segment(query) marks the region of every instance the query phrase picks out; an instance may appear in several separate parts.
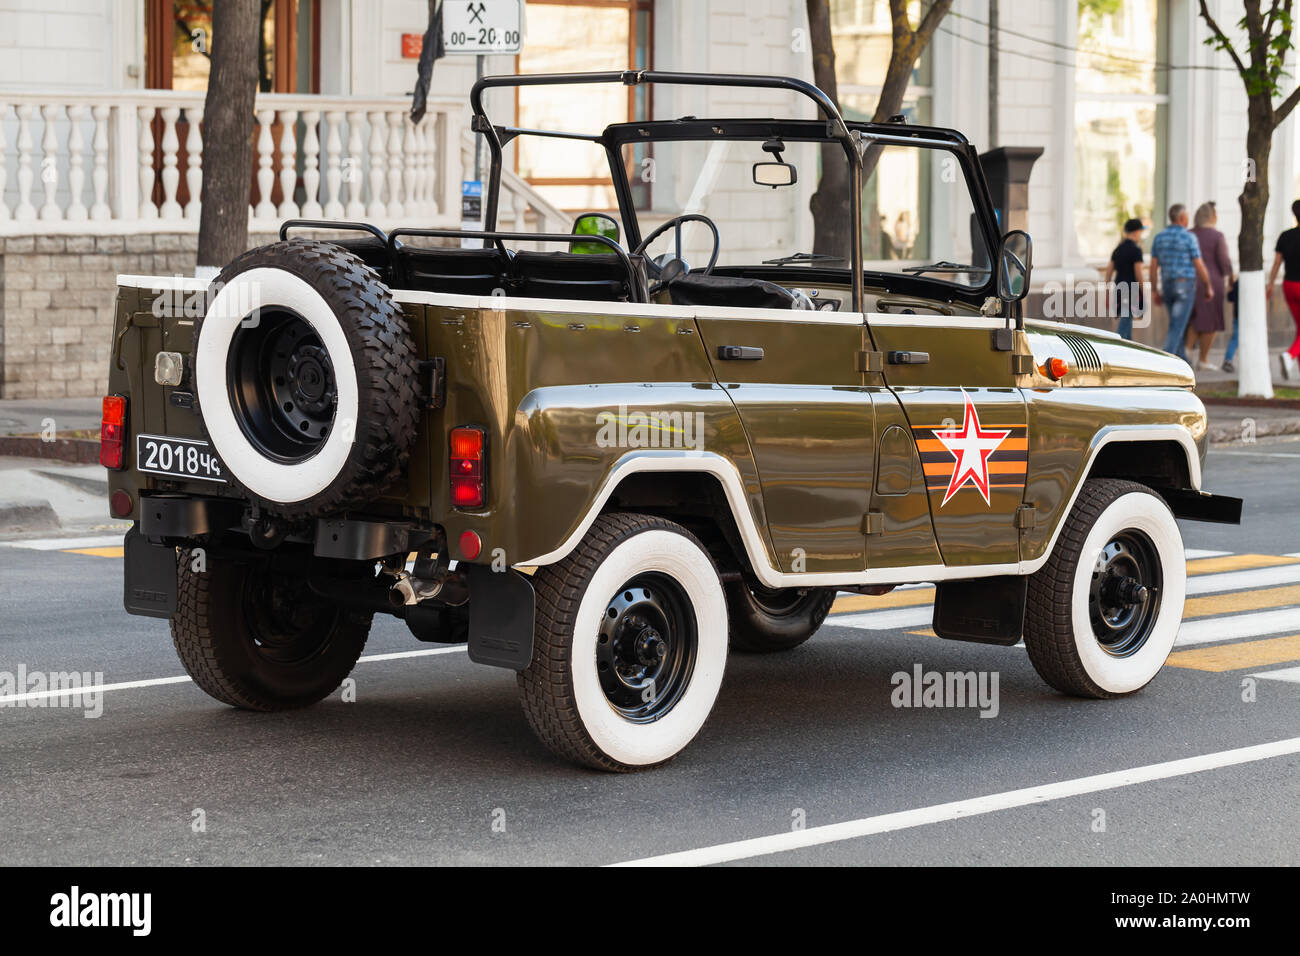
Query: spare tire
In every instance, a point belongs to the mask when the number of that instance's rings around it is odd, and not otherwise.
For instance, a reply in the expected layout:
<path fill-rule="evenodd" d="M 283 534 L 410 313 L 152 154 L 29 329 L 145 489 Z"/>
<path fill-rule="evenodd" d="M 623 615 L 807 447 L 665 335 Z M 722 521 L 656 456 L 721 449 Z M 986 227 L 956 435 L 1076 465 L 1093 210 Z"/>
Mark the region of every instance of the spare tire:
<path fill-rule="evenodd" d="M 217 276 L 206 315 L 195 324 L 194 383 L 203 428 L 235 490 L 271 513 L 291 517 L 324 515 L 374 498 L 404 471 L 415 437 L 419 414 L 415 343 L 405 316 L 375 272 L 354 255 L 330 243 L 296 239 L 259 247 L 238 257 Z"/>

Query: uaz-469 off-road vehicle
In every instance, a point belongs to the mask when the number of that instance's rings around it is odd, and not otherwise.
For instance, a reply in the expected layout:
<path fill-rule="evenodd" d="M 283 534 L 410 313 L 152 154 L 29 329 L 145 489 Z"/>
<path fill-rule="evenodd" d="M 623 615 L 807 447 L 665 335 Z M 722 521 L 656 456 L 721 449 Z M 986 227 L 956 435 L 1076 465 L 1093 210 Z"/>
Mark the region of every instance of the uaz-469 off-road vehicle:
<path fill-rule="evenodd" d="M 1104 332 L 1022 319 L 1032 248 L 1023 231 L 1001 235 L 976 153 L 958 132 L 900 124 L 847 123 L 822 91 L 794 79 L 636 72 L 484 78 L 473 90 L 474 129 L 486 139 L 491 161 L 483 233 L 286 222 L 279 242 L 239 256 L 211 284 L 122 276 L 102 437 L 114 516 L 134 520 L 126 539 L 126 610 L 168 618 L 185 669 L 209 695 L 235 706 L 268 711 L 311 704 L 333 691 L 359 658 L 374 613 L 397 614 L 420 641 L 466 642 L 472 660 L 516 670 L 528 720 L 549 749 L 585 765 L 626 772 L 674 757 L 700 731 L 718 694 L 728 650 L 777 651 L 796 647 L 820 627 L 838 590 L 878 595 L 903 582 L 936 582 L 934 629 L 942 638 L 1026 645 L 1035 668 L 1057 690 L 1095 698 L 1129 695 L 1153 679 L 1174 643 L 1184 605 L 1185 559 L 1176 517 L 1236 522 L 1241 502 L 1200 491 L 1207 419 L 1184 361 Z M 492 86 L 599 84 L 758 87 L 810 98 L 818 119 L 683 119 L 615 124 L 594 135 L 493 127 L 481 104 Z M 582 215 L 570 235 L 519 235 L 494 230 L 504 150 L 521 142 L 606 164 L 618 216 Z M 807 181 L 843 162 L 848 193 L 814 226 L 793 158 Z M 356 233 L 331 242 L 300 237 L 306 227 Z"/>

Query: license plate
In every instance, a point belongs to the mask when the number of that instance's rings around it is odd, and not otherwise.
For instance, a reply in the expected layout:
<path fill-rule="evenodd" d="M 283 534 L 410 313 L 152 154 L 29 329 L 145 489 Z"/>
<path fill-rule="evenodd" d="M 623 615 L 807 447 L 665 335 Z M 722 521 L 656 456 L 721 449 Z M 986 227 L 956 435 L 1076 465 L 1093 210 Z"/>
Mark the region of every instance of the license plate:
<path fill-rule="evenodd" d="M 226 483 L 221 463 L 208 442 L 202 440 L 143 434 L 138 434 L 137 439 L 137 470 L 146 473 L 196 480 Z"/>

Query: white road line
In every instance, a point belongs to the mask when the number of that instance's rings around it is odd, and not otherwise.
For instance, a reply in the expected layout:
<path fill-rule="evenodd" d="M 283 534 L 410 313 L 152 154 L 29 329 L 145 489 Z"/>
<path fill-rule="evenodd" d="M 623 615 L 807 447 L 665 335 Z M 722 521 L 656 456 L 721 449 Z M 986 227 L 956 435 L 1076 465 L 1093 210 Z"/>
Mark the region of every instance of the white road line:
<path fill-rule="evenodd" d="M 873 630 L 899 629 L 920 626 L 927 626 L 932 622 L 933 611 L 931 606 L 924 605 L 916 607 L 889 609 L 877 611 L 844 613 L 828 617 L 827 623 L 834 626 Z"/>
<path fill-rule="evenodd" d="M 1300 607 L 1288 607 L 1249 613 L 1244 613 L 1201 619 L 1185 622 L 1181 625 L 1175 644 L 1181 646 L 1222 641 L 1229 641 L 1300 629 Z"/>
<path fill-rule="evenodd" d="M 1250 675 L 1253 677 L 1274 680 L 1278 680 L 1296 683 L 1300 683 L 1300 667 L 1290 667 L 1271 671 L 1260 672 Z"/>
<path fill-rule="evenodd" d="M 1216 457 L 1221 455 L 1234 456 L 1265 457 L 1271 458 L 1294 459 L 1300 458 L 1300 454 L 1290 453 L 1257 452 L 1245 451 L 1238 451 L 1216 450 L 1213 453 Z"/>
<path fill-rule="evenodd" d="M 58 689 L 0 696 L 0 706 L 24 701 L 81 696 L 87 694 L 192 682 L 188 675 L 162 678 L 104 684 L 97 684 L 71 689 Z M 375 662 L 462 652 L 466 650 L 466 645 L 451 646 L 381 654 L 367 655 L 359 658 L 358 663 Z"/>
<path fill-rule="evenodd" d="M 0 542 L 0 547 L 5 547 L 48 551 L 79 548 L 102 547 L 117 545 L 122 545 L 124 534 L 105 536 L 39 539 L 26 539 L 4 542 Z"/>
<path fill-rule="evenodd" d="M 1261 588 L 1300 582 L 1300 564 L 1289 564 L 1279 566 L 1192 576 L 1188 576 L 1186 594 L 1190 596 L 1225 591 Z"/>
<path fill-rule="evenodd" d="M 1197 549 L 1185 549 L 1185 559 L 1188 560 L 1228 556 L 1234 552 L 1213 550 Z"/>
<path fill-rule="evenodd" d="M 1213 753 L 926 807 L 657 856 L 619 863 L 614 866 L 697 866 L 723 863 L 991 813 L 997 811 L 1052 801 L 1300 753 L 1300 736 L 1264 744 Z"/>

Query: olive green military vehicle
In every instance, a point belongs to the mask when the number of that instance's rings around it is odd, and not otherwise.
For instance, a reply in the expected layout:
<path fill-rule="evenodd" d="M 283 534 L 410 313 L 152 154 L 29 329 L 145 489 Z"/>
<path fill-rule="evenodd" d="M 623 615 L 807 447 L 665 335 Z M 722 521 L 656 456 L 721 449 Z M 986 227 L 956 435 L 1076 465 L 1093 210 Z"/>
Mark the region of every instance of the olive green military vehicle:
<path fill-rule="evenodd" d="M 728 653 L 791 650 L 821 627 L 839 590 L 878 596 L 904 583 L 935 582 L 934 630 L 945 639 L 1025 645 L 1037 671 L 1060 692 L 1103 699 L 1134 693 L 1155 677 L 1176 639 L 1185 599 L 1185 558 L 1176 518 L 1238 522 L 1241 502 L 1201 490 L 1207 419 L 1184 361 L 1097 330 L 1024 319 L 1032 245 L 1023 231 L 1002 235 L 976 152 L 952 129 L 846 122 L 824 93 L 798 79 L 632 72 L 483 78 L 472 91 L 473 123 L 490 156 L 482 232 L 286 222 L 279 241 L 238 257 L 212 283 L 121 277 L 102 442 L 113 516 L 127 519 L 125 605 L 129 612 L 168 618 L 182 663 L 202 690 L 233 706 L 267 711 L 309 705 L 334 691 L 359 658 L 375 613 L 397 615 L 419 641 L 466 644 L 471 660 L 515 670 L 529 724 L 554 753 L 592 767 L 626 772 L 667 762 L 700 732 L 719 692 Z M 592 85 L 752 87 L 817 110 L 809 119 L 680 119 L 618 124 L 586 134 L 494 126 L 482 108 L 486 90 L 545 84 L 580 92 Z M 549 150 L 582 174 L 603 163 L 614 213 L 579 215 L 571 233 L 514 234 L 496 230 L 502 164 L 526 144 L 534 157 Z M 820 180 L 822 215 L 814 222 L 806 189 Z"/>

